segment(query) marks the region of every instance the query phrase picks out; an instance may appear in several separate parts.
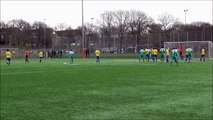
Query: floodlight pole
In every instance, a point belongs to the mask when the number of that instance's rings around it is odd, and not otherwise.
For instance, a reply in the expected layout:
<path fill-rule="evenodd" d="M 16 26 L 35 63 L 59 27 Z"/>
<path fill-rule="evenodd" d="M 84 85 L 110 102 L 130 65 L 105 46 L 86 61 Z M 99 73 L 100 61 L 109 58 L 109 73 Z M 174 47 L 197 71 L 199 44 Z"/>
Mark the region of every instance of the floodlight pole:
<path fill-rule="evenodd" d="M 44 17 L 44 57 L 46 57 L 45 54 L 46 56 L 45 52 L 46 54 L 46 43 L 45 32 L 46 30 L 45 25 L 46 19 Z"/>
<path fill-rule="evenodd" d="M 105 42 L 103 30 L 102 32 L 102 48 L 105 47 Z M 100 15 L 103 17 L 103 28 L 104 26 L 104 16 L 105 14 L 104 13 Z"/>
<path fill-rule="evenodd" d="M 186 24 L 186 14 L 188 11 L 188 9 L 186 9 L 185 11 L 184 9 L 185 15 L 185 26 Z"/>
<path fill-rule="evenodd" d="M 81 44 L 82 42 L 82 46 L 81 53 L 83 59 L 84 57 L 84 43 L 85 39 L 84 36 L 85 38 L 84 27 L 84 9 L 83 0 L 82 1 L 82 40 Z"/>
<path fill-rule="evenodd" d="M 188 9 L 186 9 L 185 11 L 184 9 L 185 17 L 185 26 L 186 24 L 186 14 L 188 11 Z M 187 48 L 188 46 L 188 31 L 187 33 Z"/>
<path fill-rule="evenodd" d="M 92 22 L 91 28 L 92 33 L 93 31 L 93 22 L 94 18 L 91 18 L 91 24 Z M 89 48 L 88 49 L 90 50 L 90 38 L 91 38 L 89 34 L 89 47 L 88 45 Z"/>

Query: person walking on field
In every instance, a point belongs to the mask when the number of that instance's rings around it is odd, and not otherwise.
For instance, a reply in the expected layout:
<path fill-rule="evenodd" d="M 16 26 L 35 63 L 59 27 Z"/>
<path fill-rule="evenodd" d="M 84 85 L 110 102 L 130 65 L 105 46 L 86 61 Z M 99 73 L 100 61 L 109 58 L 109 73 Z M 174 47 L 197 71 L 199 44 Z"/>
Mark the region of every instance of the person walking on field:
<path fill-rule="evenodd" d="M 100 63 L 100 51 L 98 49 L 95 51 L 96 59 L 96 63 Z"/>
<path fill-rule="evenodd" d="M 9 67 L 10 65 L 11 57 L 11 53 L 8 48 L 6 52 L 5 53 L 6 59 L 6 63 Z"/>
<path fill-rule="evenodd" d="M 38 54 L 39 59 L 39 63 L 43 62 L 42 61 L 43 56 L 43 52 L 41 51 L 39 51 Z"/>

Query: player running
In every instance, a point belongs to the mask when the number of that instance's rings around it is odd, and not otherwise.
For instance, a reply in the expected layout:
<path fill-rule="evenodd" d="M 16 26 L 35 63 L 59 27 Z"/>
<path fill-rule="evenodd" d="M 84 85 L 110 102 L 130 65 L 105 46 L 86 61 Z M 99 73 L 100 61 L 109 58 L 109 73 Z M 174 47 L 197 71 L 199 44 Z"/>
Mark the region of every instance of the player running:
<path fill-rule="evenodd" d="M 139 51 L 139 63 L 142 58 L 144 63 L 144 54 L 145 52 L 143 48 Z"/>
<path fill-rule="evenodd" d="M 11 53 L 8 48 L 6 52 L 5 53 L 6 59 L 6 63 L 9 67 L 10 65 L 11 57 Z"/>
<path fill-rule="evenodd" d="M 24 53 L 25 57 L 25 63 L 29 63 L 29 52 L 27 48 Z"/>
<path fill-rule="evenodd" d="M 73 49 L 70 49 L 69 54 L 70 60 L 70 64 L 72 64 L 73 63 L 74 53 L 72 50 Z"/>
<path fill-rule="evenodd" d="M 43 62 L 42 61 L 43 56 L 43 52 L 41 51 L 39 51 L 38 54 L 39 59 L 39 63 Z"/>
<path fill-rule="evenodd" d="M 96 59 L 96 63 L 100 63 L 100 51 L 98 49 L 95 51 Z"/>
<path fill-rule="evenodd" d="M 201 56 L 200 61 L 202 61 L 202 59 L 204 63 L 205 61 L 205 49 L 206 48 L 202 47 L 200 53 L 201 51 Z"/>
<path fill-rule="evenodd" d="M 178 60 L 177 62 L 178 54 L 178 50 L 175 48 L 173 48 L 172 51 L 172 58 L 170 66 L 171 65 L 172 67 L 172 63 L 173 61 L 176 62 L 177 67 L 178 65 Z"/>
<path fill-rule="evenodd" d="M 161 47 L 160 51 L 160 55 L 161 61 L 164 61 L 165 57 L 164 54 L 165 56 L 165 48 L 163 47 Z"/>

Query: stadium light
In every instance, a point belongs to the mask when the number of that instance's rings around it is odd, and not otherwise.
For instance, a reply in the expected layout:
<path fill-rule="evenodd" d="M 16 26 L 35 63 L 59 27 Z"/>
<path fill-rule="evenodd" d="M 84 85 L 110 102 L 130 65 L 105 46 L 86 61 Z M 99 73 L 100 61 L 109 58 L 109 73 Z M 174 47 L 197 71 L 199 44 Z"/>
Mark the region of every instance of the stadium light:
<path fill-rule="evenodd" d="M 45 53 L 46 49 L 46 42 L 45 33 L 46 27 L 45 29 L 46 26 L 45 25 L 46 19 L 44 17 L 43 21 L 44 19 L 44 56 L 47 57 L 45 55 L 46 51 Z"/>
<path fill-rule="evenodd" d="M 93 22 L 94 18 L 91 18 L 91 30 L 93 33 Z M 91 38 L 89 34 L 89 47 L 88 45 L 90 51 L 90 43 L 91 45 L 90 40 Z"/>
<path fill-rule="evenodd" d="M 93 22 L 94 18 L 91 18 L 92 25 L 93 27 Z"/>
<path fill-rule="evenodd" d="M 186 9 L 185 11 L 184 9 L 185 15 L 185 25 L 186 23 L 186 14 L 188 11 L 188 9 Z"/>
<path fill-rule="evenodd" d="M 105 40 L 103 30 L 102 31 L 102 48 L 105 47 Z M 105 14 L 104 13 L 100 15 L 103 17 L 103 28 L 104 26 L 104 20 Z M 100 47 L 101 47 L 101 46 L 100 45 Z"/>
<path fill-rule="evenodd" d="M 82 1 L 82 48 L 81 55 L 82 53 L 82 58 L 84 58 L 84 35 L 85 37 L 84 32 L 84 9 L 83 0 Z"/>
<path fill-rule="evenodd" d="M 186 14 L 188 11 L 188 9 L 186 9 L 185 11 L 184 9 L 185 17 L 185 26 L 186 24 Z M 187 48 L 188 46 L 188 31 L 187 33 Z"/>

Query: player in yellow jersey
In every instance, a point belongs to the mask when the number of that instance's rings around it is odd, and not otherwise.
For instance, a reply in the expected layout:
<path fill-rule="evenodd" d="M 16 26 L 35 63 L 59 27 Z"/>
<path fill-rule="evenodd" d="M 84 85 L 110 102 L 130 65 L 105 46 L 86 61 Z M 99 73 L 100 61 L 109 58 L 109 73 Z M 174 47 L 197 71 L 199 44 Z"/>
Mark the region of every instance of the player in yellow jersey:
<path fill-rule="evenodd" d="M 10 66 L 11 57 L 11 53 L 8 48 L 6 52 L 5 51 L 6 60 L 6 64 Z"/>
<path fill-rule="evenodd" d="M 153 61 L 154 63 L 154 48 L 151 48 L 151 58 Z"/>
<path fill-rule="evenodd" d="M 153 52 L 154 62 L 157 62 L 157 58 L 158 50 L 155 48 L 154 47 Z"/>
<path fill-rule="evenodd" d="M 166 61 L 168 64 L 169 60 L 169 49 L 168 47 L 165 51 L 166 57 Z"/>
<path fill-rule="evenodd" d="M 39 63 L 43 62 L 42 61 L 43 56 L 43 52 L 41 51 L 39 51 L 38 54 L 39 59 Z"/>
<path fill-rule="evenodd" d="M 144 51 L 146 56 L 147 61 L 149 61 L 150 55 L 149 56 L 149 51 L 146 47 Z"/>
<path fill-rule="evenodd" d="M 200 53 L 201 51 L 201 56 L 200 61 L 202 61 L 202 59 L 204 63 L 205 61 L 205 49 L 206 48 L 202 47 Z"/>
<path fill-rule="evenodd" d="M 95 51 L 96 59 L 96 63 L 100 63 L 100 51 L 98 49 Z"/>

